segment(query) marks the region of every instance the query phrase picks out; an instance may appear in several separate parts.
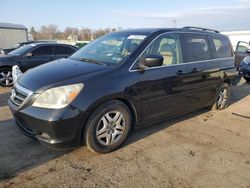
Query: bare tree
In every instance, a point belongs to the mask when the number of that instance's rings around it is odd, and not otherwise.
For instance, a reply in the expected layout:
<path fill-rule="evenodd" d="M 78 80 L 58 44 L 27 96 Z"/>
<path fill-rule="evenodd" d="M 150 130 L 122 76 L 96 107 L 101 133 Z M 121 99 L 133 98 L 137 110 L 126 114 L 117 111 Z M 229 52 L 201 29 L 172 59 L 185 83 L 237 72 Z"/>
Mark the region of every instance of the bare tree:
<path fill-rule="evenodd" d="M 77 37 L 79 32 L 78 28 L 71 27 L 67 27 L 64 31 L 66 37 L 70 36 L 71 35 L 77 35 Z"/>
<path fill-rule="evenodd" d="M 83 29 L 79 30 L 79 37 L 78 35 L 79 39 L 79 40 L 88 41 L 92 40 L 92 31 L 88 28 L 81 28 Z"/>
<path fill-rule="evenodd" d="M 80 40 L 90 41 L 108 33 L 116 31 L 116 29 L 114 28 L 109 28 L 94 30 L 92 30 L 88 28 L 83 28 L 79 30 L 78 28 L 72 27 L 67 27 L 63 32 L 58 29 L 58 26 L 54 25 L 55 24 L 51 24 L 47 26 L 41 26 L 40 30 L 35 30 L 34 26 L 30 28 L 30 32 L 28 33 L 32 34 L 34 39 L 37 40 L 57 40 L 55 39 L 63 40 L 67 40 L 69 36 L 75 36 Z"/>
<path fill-rule="evenodd" d="M 47 26 L 41 26 L 40 32 L 41 34 L 41 38 L 43 39 L 47 39 L 54 40 L 56 35 L 58 31 L 58 26 L 51 24 Z"/>
<path fill-rule="evenodd" d="M 39 33 L 37 33 L 34 27 L 31 27 L 29 33 L 30 34 L 32 35 L 34 40 L 38 40 L 39 37 L 38 36 Z"/>
<path fill-rule="evenodd" d="M 100 37 L 106 34 L 117 30 L 115 28 L 111 29 L 112 28 L 107 28 L 105 29 L 99 29 L 94 31 L 93 34 L 93 38 L 95 39 Z"/>

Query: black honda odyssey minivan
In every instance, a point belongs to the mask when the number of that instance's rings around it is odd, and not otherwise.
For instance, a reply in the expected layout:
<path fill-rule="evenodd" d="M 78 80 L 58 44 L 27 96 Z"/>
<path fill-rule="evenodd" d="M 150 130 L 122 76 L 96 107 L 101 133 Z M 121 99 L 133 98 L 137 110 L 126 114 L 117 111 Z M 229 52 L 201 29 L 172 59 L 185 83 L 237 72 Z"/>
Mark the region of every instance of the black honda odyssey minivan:
<path fill-rule="evenodd" d="M 217 31 L 208 29 L 192 27 L 186 27 L 179 29 L 137 29 L 115 32 L 99 38 L 90 43 L 68 58 L 54 61 L 32 69 L 20 76 L 12 90 L 11 96 L 8 102 L 18 127 L 24 135 L 35 138 L 48 147 L 58 149 L 73 148 L 85 143 L 91 150 L 102 153 L 106 153 L 117 149 L 125 140 L 131 129 L 154 123 L 207 107 L 215 109 L 223 109 L 227 107 L 230 99 L 230 85 L 237 74 L 234 65 L 233 51 L 229 39 Z"/>

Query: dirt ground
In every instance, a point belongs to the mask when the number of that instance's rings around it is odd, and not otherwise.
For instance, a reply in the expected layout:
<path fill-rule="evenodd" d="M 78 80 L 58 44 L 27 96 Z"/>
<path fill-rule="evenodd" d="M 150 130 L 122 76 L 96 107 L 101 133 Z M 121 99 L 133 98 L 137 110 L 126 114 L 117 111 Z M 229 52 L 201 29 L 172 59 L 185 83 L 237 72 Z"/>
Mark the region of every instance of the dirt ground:
<path fill-rule="evenodd" d="M 250 84 L 241 83 L 241 85 L 232 87 L 232 103 L 228 109 L 217 112 L 211 112 L 207 110 L 203 110 L 190 114 L 133 132 L 121 149 L 109 154 L 98 154 L 90 152 L 85 146 L 72 151 L 52 151 L 42 147 L 37 141 L 24 137 L 16 128 L 6 102 L 9 95 L 9 89 L 0 88 L 0 187 L 139 187 L 233 187 L 250 188 Z"/>

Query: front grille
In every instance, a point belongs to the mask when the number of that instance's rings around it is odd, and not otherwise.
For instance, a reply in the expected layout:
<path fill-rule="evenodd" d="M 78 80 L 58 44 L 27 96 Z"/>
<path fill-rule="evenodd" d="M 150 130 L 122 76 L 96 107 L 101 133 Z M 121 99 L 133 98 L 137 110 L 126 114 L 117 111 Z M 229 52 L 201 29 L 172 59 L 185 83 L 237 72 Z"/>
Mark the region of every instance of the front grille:
<path fill-rule="evenodd" d="M 13 88 L 11 92 L 11 96 L 10 97 L 13 104 L 17 107 L 19 107 L 23 105 L 27 99 L 32 93 L 32 92 L 28 90 L 17 84 L 13 87 Z"/>
<path fill-rule="evenodd" d="M 21 121 L 20 121 L 16 119 L 16 124 L 19 129 L 24 135 L 29 136 L 33 136 L 34 135 L 33 130 Z"/>

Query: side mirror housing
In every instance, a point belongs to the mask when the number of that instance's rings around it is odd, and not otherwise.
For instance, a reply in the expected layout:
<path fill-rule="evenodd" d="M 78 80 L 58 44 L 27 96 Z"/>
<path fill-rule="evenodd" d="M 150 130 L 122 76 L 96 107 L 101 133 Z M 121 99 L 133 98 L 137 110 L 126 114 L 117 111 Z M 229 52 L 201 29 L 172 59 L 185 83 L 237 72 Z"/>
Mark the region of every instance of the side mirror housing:
<path fill-rule="evenodd" d="M 27 57 L 32 57 L 34 55 L 30 52 L 25 55 Z"/>
<path fill-rule="evenodd" d="M 163 64 L 164 58 L 160 55 L 149 55 L 145 57 L 140 64 L 140 66 L 143 70 L 144 69 L 147 67 L 155 67 L 162 66 Z"/>

